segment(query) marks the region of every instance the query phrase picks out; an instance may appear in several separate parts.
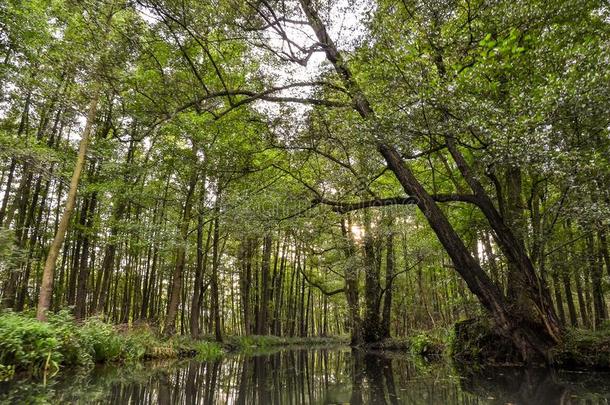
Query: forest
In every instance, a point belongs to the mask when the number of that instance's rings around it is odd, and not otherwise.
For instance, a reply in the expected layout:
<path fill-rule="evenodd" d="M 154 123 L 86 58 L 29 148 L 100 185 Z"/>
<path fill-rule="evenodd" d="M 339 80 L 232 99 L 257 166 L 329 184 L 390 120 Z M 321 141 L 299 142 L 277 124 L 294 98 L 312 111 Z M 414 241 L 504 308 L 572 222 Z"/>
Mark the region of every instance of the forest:
<path fill-rule="evenodd" d="M 477 362 L 610 368 L 610 325 L 607 296 L 610 286 L 610 6 L 603 0 L 24 0 L 0 0 L 0 374 L 70 362 L 65 343 L 52 337 L 54 328 L 76 330 L 73 336 L 124 336 L 132 330 L 147 330 L 147 338 L 160 342 L 196 342 L 206 350 L 252 344 L 336 340 L 356 348 L 391 348 L 435 352 L 452 345 L 454 357 Z M 41 340 L 45 342 L 36 360 L 17 354 Z"/>

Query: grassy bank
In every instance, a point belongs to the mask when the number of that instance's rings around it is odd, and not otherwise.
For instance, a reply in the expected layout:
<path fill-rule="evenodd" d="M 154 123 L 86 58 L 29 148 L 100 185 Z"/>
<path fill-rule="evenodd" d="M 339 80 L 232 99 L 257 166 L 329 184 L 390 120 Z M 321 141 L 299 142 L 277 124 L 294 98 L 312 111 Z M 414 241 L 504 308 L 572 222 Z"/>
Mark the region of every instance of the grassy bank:
<path fill-rule="evenodd" d="M 183 356 L 198 356 L 204 359 L 209 359 L 223 354 L 223 348 L 217 343 L 205 341 L 195 341 L 179 337 L 168 339 L 160 339 L 149 328 L 143 327 L 120 332 L 114 327 L 93 317 L 82 324 L 77 325 L 69 313 L 63 311 L 50 317 L 47 323 L 38 322 L 34 317 L 10 312 L 0 314 L 0 380 L 7 380 L 18 374 L 53 376 L 63 367 L 76 366 L 90 366 L 94 364 L 141 361 L 148 359 L 175 358 Z"/>
<path fill-rule="evenodd" d="M 300 346 L 301 347 L 312 346 L 335 345 L 340 344 L 345 345 L 349 344 L 349 339 L 345 337 L 289 337 L 267 336 L 254 335 L 250 336 L 230 336 L 225 339 L 224 347 L 230 351 L 237 351 L 245 353 L 259 352 L 280 347 Z"/>
<path fill-rule="evenodd" d="M 33 316 L 8 312 L 0 314 L 0 381 L 12 379 L 15 375 L 22 374 L 48 377 L 54 375 L 62 368 L 74 366 L 91 366 L 95 364 L 129 362 L 135 362 L 153 359 L 167 359 L 183 357 L 193 357 L 203 360 L 210 360 L 221 356 L 226 352 L 238 352 L 249 353 L 262 352 L 284 346 L 300 346 L 342 344 L 347 344 L 347 339 L 335 338 L 283 338 L 272 336 L 229 336 L 222 345 L 209 339 L 195 340 L 181 336 L 166 339 L 158 336 L 147 326 L 142 326 L 121 330 L 96 318 L 92 318 L 78 325 L 67 311 L 62 311 L 49 317 L 49 321 L 45 323 L 38 322 Z"/>

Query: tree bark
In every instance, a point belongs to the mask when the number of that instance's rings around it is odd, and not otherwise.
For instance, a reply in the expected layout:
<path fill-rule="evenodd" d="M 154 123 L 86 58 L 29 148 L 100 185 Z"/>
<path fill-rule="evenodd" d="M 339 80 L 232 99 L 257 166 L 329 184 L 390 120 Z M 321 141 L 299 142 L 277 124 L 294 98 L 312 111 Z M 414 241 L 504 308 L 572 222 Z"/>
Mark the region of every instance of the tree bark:
<path fill-rule="evenodd" d="M 379 309 L 381 291 L 380 288 L 380 267 L 376 257 L 375 240 L 370 224 L 370 213 L 364 212 L 364 255 L 365 307 L 364 316 L 362 322 L 363 339 L 365 343 L 373 343 L 379 341 L 382 336 Z"/>

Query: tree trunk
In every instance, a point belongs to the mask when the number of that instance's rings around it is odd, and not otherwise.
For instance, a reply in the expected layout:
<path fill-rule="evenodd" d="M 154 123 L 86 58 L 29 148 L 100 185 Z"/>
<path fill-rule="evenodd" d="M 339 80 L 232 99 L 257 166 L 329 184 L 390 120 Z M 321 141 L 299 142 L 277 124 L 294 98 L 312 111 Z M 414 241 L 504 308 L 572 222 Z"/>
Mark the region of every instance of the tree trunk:
<path fill-rule="evenodd" d="M 261 287 L 258 322 L 257 327 L 257 335 L 267 335 L 269 330 L 268 323 L 268 319 L 270 295 L 269 277 L 272 246 L 272 238 L 270 233 L 267 233 L 263 239 L 263 250 L 261 266 Z"/>
<path fill-rule="evenodd" d="M 89 278 L 89 261 L 90 237 L 88 233 L 93 228 L 93 224 L 97 202 L 97 192 L 93 192 L 90 198 L 86 221 L 85 223 L 86 227 L 82 247 L 82 253 L 80 259 L 76 291 L 75 319 L 84 319 L 86 315 L 87 293 L 87 285 Z"/>
<path fill-rule="evenodd" d="M 363 342 L 362 329 L 362 322 L 360 317 L 358 271 L 356 264 L 354 262 L 356 255 L 354 244 L 351 238 L 351 224 L 342 219 L 341 226 L 344 246 L 344 250 L 346 261 L 344 272 L 345 278 L 345 291 L 348 308 L 349 325 L 351 334 L 350 345 L 355 346 L 359 345 Z"/>
<path fill-rule="evenodd" d="M 197 168 L 193 167 L 190 177 L 179 230 L 180 240 L 176 250 L 176 258 L 174 270 L 172 276 L 171 286 L 166 319 L 163 333 L 167 336 L 172 336 L 175 332 L 175 324 L 181 297 L 181 293 L 186 256 L 186 247 L 188 240 L 190 220 L 193 203 L 193 197 L 198 179 L 199 173 Z M 196 162 L 197 156 L 197 148 L 193 143 L 193 157 Z"/>
<path fill-rule="evenodd" d="M 561 276 L 563 283 L 569 315 L 570 315 L 570 322 L 573 327 L 577 327 L 578 325 L 577 315 L 573 298 L 572 293 L 570 279 L 569 274 L 565 268 L 562 268 L 562 272 Z"/>
<path fill-rule="evenodd" d="M 86 122 L 79 148 L 78 156 L 72 176 L 65 207 L 57 230 L 48 253 L 42 275 L 37 312 L 37 319 L 45 322 L 47 318 L 46 313 L 50 306 L 53 289 L 54 272 L 61 247 L 64 241 L 66 233 L 75 204 L 77 191 L 79 182 L 83 168 L 84 168 L 89 141 L 97 110 L 100 90 L 100 85 L 95 83 L 92 96 L 90 100 Z"/>
<path fill-rule="evenodd" d="M 511 306 L 511 311 L 515 321 L 533 324 L 540 323 L 543 329 L 539 332 L 547 331 L 545 339 L 556 345 L 561 339 L 562 329 L 553 307 L 549 290 L 544 280 L 537 275 L 532 262 L 526 252 L 523 240 L 515 235 L 512 229 L 507 225 L 480 183 L 474 176 L 466 160 L 457 148 L 453 139 L 447 138 L 447 146 L 464 178 L 471 188 L 477 200 L 477 205 L 481 210 L 495 232 L 496 240 L 509 262 L 509 278 L 508 282 L 509 302 L 517 302 Z M 511 194 L 512 216 L 519 216 L 520 207 L 520 174 L 512 174 L 509 179 L 513 184 L 510 188 Z M 514 219 L 515 223 L 520 224 L 519 219 Z M 511 283 L 518 285 L 511 287 Z M 515 290 L 520 287 L 520 291 Z M 534 330 L 539 328 L 534 326 Z"/>
<path fill-rule="evenodd" d="M 469 288 L 479 299 L 492 316 L 499 330 L 513 341 L 525 362 L 534 362 L 540 360 L 548 360 L 549 350 L 555 343 L 556 334 L 544 333 L 548 325 L 541 329 L 539 324 L 530 326 L 513 317 L 508 303 L 477 262 L 473 258 L 440 209 L 416 178 L 397 150 L 386 143 L 382 136 L 378 136 L 375 140 L 377 148 L 400 183 L 407 194 L 416 198 L 418 206 L 454 263 L 455 268 L 465 280 Z M 325 26 L 314 8 L 311 0 L 300 0 L 301 6 L 319 42 L 323 45 L 327 59 L 333 66 L 350 93 L 356 109 L 363 119 L 375 123 L 376 117 L 365 95 L 354 79 L 346 63 L 328 34 Z M 543 307 L 545 316 L 550 308 Z"/>
<path fill-rule="evenodd" d="M 221 325 L 219 301 L 219 241 L 220 237 L 219 232 L 221 193 L 220 187 L 218 187 L 216 198 L 214 205 L 214 224 L 212 250 L 212 254 L 213 260 L 212 264 L 211 285 L 211 309 L 214 327 L 215 340 L 222 343 L 223 339 Z"/>
<path fill-rule="evenodd" d="M 212 232 L 212 228 L 213 223 L 211 221 L 207 234 L 205 248 L 203 245 L 203 220 L 202 207 L 200 207 L 200 213 L 198 219 L 197 242 L 197 258 L 195 278 L 194 283 L 195 283 L 194 288 L 191 306 L 190 331 L 192 338 L 198 338 L 200 333 L 200 325 L 199 321 L 202 301 L 205 289 L 203 283 L 203 278 L 207 271 L 208 253 L 210 245 Z"/>
<path fill-rule="evenodd" d="M 386 266 L 384 299 L 382 312 L 383 316 L 382 321 L 381 338 L 390 338 L 390 324 L 391 318 L 392 296 L 394 273 L 394 233 L 389 229 L 386 241 Z"/>
<path fill-rule="evenodd" d="M 364 228 L 365 232 L 364 239 L 364 252 L 365 310 L 362 324 L 363 338 L 365 343 L 373 343 L 379 341 L 382 336 L 379 309 L 381 291 L 380 290 L 380 267 L 375 253 L 375 238 L 372 232 L 370 224 L 370 213 L 364 212 Z"/>
<path fill-rule="evenodd" d="M 594 237 L 590 234 L 587 238 L 587 249 L 589 269 L 591 275 L 592 293 L 594 312 L 594 325 L 597 330 L 607 318 L 605 301 L 602 288 L 602 273 L 603 269 L 602 258 L 602 254 L 601 250 L 596 251 Z"/>

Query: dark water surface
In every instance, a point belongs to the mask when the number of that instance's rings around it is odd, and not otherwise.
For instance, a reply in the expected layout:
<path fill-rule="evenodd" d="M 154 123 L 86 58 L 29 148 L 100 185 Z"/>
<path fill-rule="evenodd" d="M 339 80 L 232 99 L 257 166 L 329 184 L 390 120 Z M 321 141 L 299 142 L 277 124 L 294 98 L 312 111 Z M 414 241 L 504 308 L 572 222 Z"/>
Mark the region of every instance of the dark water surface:
<path fill-rule="evenodd" d="M 252 355 L 229 355 L 216 361 L 204 362 L 193 360 L 96 368 L 95 370 L 66 372 L 44 384 L 40 381 L 23 381 L 0 384 L 0 403 L 155 404 L 444 404 L 610 404 L 610 373 L 581 373 L 546 370 L 526 370 L 514 368 L 491 369 L 474 373 L 457 372 L 454 367 L 444 362 L 428 363 L 421 359 L 395 353 L 352 352 L 349 348 L 334 348 L 284 349 L 272 353 Z"/>

